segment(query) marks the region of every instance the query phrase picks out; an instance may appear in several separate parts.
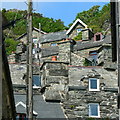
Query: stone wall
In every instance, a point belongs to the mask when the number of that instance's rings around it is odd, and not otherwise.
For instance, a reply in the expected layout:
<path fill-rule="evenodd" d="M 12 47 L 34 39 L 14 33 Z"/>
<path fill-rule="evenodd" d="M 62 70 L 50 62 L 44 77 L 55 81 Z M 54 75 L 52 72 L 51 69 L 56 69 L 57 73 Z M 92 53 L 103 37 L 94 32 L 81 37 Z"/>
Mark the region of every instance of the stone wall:
<path fill-rule="evenodd" d="M 89 56 L 89 52 L 92 51 L 96 50 L 96 51 L 100 48 L 98 47 L 93 47 L 95 48 L 91 48 L 78 51 L 73 51 L 75 52 L 71 53 L 71 64 L 77 66 L 84 66 L 85 58 L 88 58 Z"/>
<path fill-rule="evenodd" d="M 19 39 L 19 40 L 25 44 L 27 44 L 27 35 L 24 36 Z M 38 32 L 34 30 L 33 29 L 32 36 L 34 38 L 38 38 L 38 36 L 39 32 Z"/>
<path fill-rule="evenodd" d="M 84 67 L 74 66 L 69 66 L 69 85 L 80 85 L 84 83 L 85 80 L 85 83 L 87 79 L 88 81 L 88 78 L 92 77 L 96 77 L 100 79 L 100 83 L 103 85 L 105 86 L 103 87 L 112 88 L 116 88 L 118 87 L 117 78 L 117 71 L 108 71 L 103 68 L 104 67 L 96 66 L 86 67 L 82 66 Z"/>
<path fill-rule="evenodd" d="M 27 84 L 26 83 L 24 78 L 24 74 L 25 75 L 27 71 L 26 70 L 27 68 L 25 64 L 9 64 L 10 71 L 12 80 L 12 84 L 23 85 Z"/>
<path fill-rule="evenodd" d="M 72 59 L 71 52 L 72 48 L 71 47 L 72 43 L 70 41 L 66 41 L 64 42 L 59 42 L 58 44 L 58 48 L 57 48 L 59 52 L 57 53 L 59 54 L 55 55 L 53 53 L 53 56 L 57 56 L 57 61 L 60 62 L 66 62 L 71 63 L 71 57 Z M 51 55 L 46 57 L 42 57 L 41 60 L 42 63 L 46 61 L 52 61 L 52 54 Z M 46 52 L 46 54 L 47 54 L 47 53 Z"/>
<path fill-rule="evenodd" d="M 68 118 L 89 118 L 89 106 L 88 108 L 89 103 L 98 103 L 100 106 L 100 118 L 112 118 L 110 119 L 116 118 L 118 117 L 117 100 L 117 91 L 118 93 L 117 84 L 117 75 L 116 71 L 109 71 L 109 72 L 104 69 L 100 67 L 69 67 L 69 80 L 68 89 L 67 100 L 64 101 L 63 104 L 62 103 L 66 116 L 67 114 Z M 100 89 L 99 91 L 89 91 L 89 78 L 91 78 L 91 77 L 99 79 L 100 83 L 99 85 Z"/>
<path fill-rule="evenodd" d="M 82 25 L 78 24 L 77 24 L 75 28 L 76 29 L 73 29 L 69 35 L 70 36 L 68 37 L 72 39 L 78 35 L 77 30 L 78 29 L 85 29 Z"/>
<path fill-rule="evenodd" d="M 16 48 L 16 51 L 10 55 L 8 57 L 8 62 L 11 63 L 26 63 L 26 53 L 27 55 L 26 49 L 26 45 L 22 43 L 19 43 Z"/>
<path fill-rule="evenodd" d="M 117 64 L 114 62 L 112 62 L 112 52 L 111 45 L 103 45 L 98 51 L 98 65 L 103 65 L 104 68 L 108 69 L 112 69 L 116 70 L 117 68 Z"/>
<path fill-rule="evenodd" d="M 65 93 L 66 86 L 68 83 L 68 72 L 67 63 L 59 62 L 48 62 L 44 63 L 44 64 L 41 69 L 41 75 L 42 73 L 41 80 L 42 86 L 43 88 L 46 87 L 45 92 L 45 99 L 48 100 L 57 100 L 62 101 L 60 100 L 65 99 L 65 97 L 66 91 Z"/>
<path fill-rule="evenodd" d="M 70 47 L 70 42 L 69 41 L 67 42 L 63 42 L 58 45 L 59 48 L 58 61 L 65 62 L 69 62 L 70 64 L 71 54 L 70 50 L 71 52 Z"/>
<path fill-rule="evenodd" d="M 89 106 L 88 108 L 89 103 L 98 103 L 100 106 L 100 118 L 109 118 L 111 119 L 116 118 L 118 117 L 117 100 L 117 92 L 105 91 L 101 90 L 103 91 L 97 92 L 89 92 L 85 90 L 80 90 L 81 89 L 77 90 L 72 90 L 68 92 L 68 100 L 67 100 L 63 102 L 63 106 L 65 113 L 68 117 L 69 118 L 89 118 Z"/>
<path fill-rule="evenodd" d="M 51 43 L 43 43 L 45 44 L 41 44 L 42 49 L 43 48 L 46 48 L 51 46 Z"/>
<path fill-rule="evenodd" d="M 117 68 L 115 63 L 112 62 L 112 52 L 111 45 L 104 45 L 100 47 L 96 47 L 82 50 L 79 51 L 75 51 L 71 53 L 71 65 L 80 66 L 86 66 L 84 65 L 85 59 L 85 58 L 89 58 L 89 52 L 92 51 L 96 51 L 98 53 L 97 57 L 98 55 L 97 63 L 98 61 L 98 65 L 103 66 L 106 68 L 116 69 Z"/>

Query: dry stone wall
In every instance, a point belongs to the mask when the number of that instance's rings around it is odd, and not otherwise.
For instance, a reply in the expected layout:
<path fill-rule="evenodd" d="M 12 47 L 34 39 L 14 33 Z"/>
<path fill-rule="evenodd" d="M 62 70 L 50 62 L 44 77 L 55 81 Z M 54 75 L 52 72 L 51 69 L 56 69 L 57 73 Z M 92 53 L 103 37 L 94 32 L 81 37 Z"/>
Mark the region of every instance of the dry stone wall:
<path fill-rule="evenodd" d="M 104 69 L 100 67 L 90 67 L 92 68 L 84 67 L 69 67 L 69 80 L 68 89 L 67 100 L 64 101 L 63 104 L 62 104 L 65 111 L 65 113 L 68 117 L 69 118 L 89 118 L 89 103 L 98 103 L 100 107 L 100 118 L 108 118 L 113 119 L 118 118 L 117 99 L 117 91 L 118 93 L 117 84 L 117 78 L 116 71 L 112 72 L 114 71 L 109 72 Z M 99 91 L 89 91 L 89 78 L 93 78 L 91 77 L 99 79 L 100 83 L 99 85 L 100 89 Z"/>
<path fill-rule="evenodd" d="M 61 101 L 61 100 L 65 99 L 66 94 L 65 90 L 66 92 L 65 88 L 66 90 L 66 86 L 68 83 L 68 70 L 67 65 L 66 63 L 58 62 L 46 62 L 44 66 L 42 67 L 41 72 L 42 75 L 41 80 L 43 89 L 45 86 L 46 88 L 45 92 L 44 96 L 45 94 L 45 99 L 48 100 L 57 100 Z"/>

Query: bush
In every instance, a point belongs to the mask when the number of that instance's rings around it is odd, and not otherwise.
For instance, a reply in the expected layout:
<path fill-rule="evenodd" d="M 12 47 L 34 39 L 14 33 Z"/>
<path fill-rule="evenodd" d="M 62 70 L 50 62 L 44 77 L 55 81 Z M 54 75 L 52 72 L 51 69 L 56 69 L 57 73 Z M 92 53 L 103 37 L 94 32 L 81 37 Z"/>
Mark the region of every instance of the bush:
<path fill-rule="evenodd" d="M 77 36 L 72 39 L 74 40 L 81 40 L 82 38 L 82 32 L 80 32 Z"/>
<path fill-rule="evenodd" d="M 17 46 L 19 42 L 14 40 L 15 39 L 10 38 L 6 38 L 5 40 L 5 44 L 6 50 L 7 55 L 9 55 L 14 51 L 16 51 L 16 46 Z"/>

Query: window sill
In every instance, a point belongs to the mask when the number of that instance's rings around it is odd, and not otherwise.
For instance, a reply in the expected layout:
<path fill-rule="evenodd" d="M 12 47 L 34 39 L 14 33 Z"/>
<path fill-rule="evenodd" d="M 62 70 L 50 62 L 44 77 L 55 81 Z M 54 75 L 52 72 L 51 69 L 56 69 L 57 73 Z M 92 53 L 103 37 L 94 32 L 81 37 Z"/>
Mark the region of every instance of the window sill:
<path fill-rule="evenodd" d="M 100 116 L 88 116 L 91 118 L 100 118 Z"/>
<path fill-rule="evenodd" d="M 90 92 L 97 92 L 101 90 L 98 89 L 89 89 Z"/>

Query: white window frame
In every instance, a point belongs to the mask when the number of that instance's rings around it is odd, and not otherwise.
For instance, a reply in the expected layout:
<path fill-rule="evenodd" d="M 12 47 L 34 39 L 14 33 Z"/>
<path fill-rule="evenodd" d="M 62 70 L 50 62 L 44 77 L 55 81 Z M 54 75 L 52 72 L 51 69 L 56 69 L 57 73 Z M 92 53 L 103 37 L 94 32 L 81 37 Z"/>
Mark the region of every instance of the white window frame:
<path fill-rule="evenodd" d="M 89 103 L 89 117 L 98 118 L 100 118 L 100 107 L 99 103 Z M 97 116 L 91 115 L 90 106 L 91 105 L 97 105 L 98 116 L 97 114 Z"/>
<path fill-rule="evenodd" d="M 89 91 L 100 91 L 99 85 L 100 85 L 99 79 L 95 78 L 89 78 Z M 91 84 L 90 83 L 92 79 L 96 79 L 97 81 L 97 89 L 93 89 L 91 88 Z"/>

